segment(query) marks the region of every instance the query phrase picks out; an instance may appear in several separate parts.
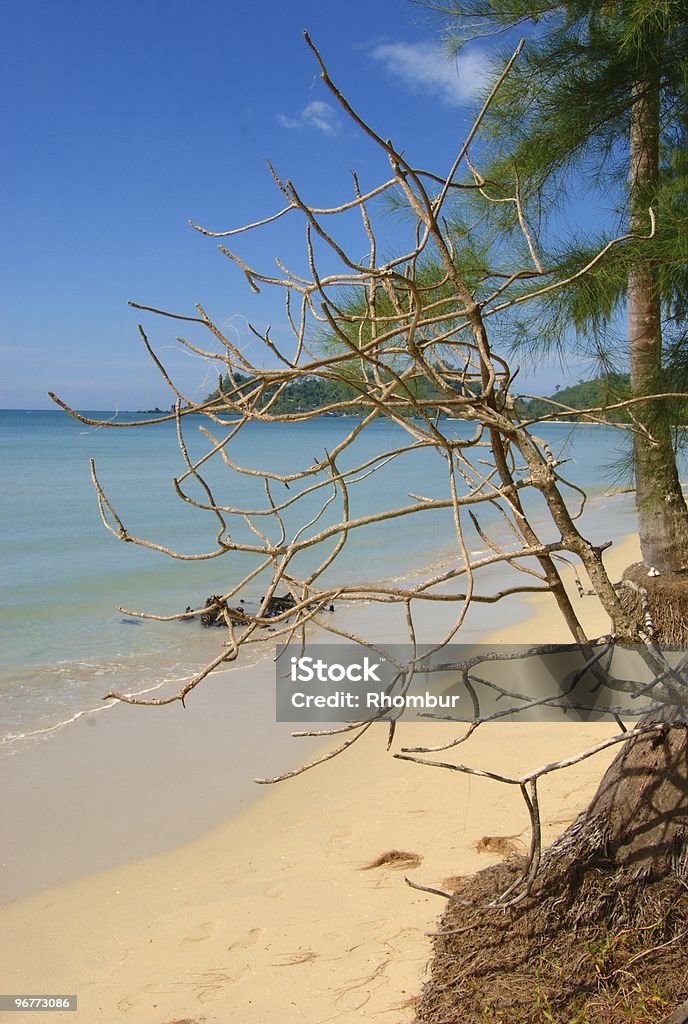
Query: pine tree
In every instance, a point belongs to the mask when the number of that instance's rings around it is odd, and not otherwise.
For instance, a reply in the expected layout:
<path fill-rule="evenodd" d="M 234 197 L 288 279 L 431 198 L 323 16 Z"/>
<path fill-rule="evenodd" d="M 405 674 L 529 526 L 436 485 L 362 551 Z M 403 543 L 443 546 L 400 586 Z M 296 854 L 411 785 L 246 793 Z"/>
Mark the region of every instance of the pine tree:
<path fill-rule="evenodd" d="M 553 3 L 542 0 L 453 0 L 447 5 L 428 4 L 448 17 L 448 30 L 455 46 L 475 37 L 517 30 L 527 32 L 527 46 L 495 103 L 490 129 L 500 152 L 485 176 L 497 183 L 517 175 L 525 204 L 538 204 L 538 211 L 560 208 L 575 174 L 593 177 L 596 187 L 615 191 L 625 229 L 639 238 L 620 254 L 615 253 L 578 289 L 573 289 L 565 299 L 570 320 L 583 332 L 610 322 L 625 302 L 627 310 L 628 365 L 633 395 L 638 398 L 680 389 L 684 378 L 688 240 L 688 221 L 685 214 L 688 77 L 688 4 L 680 0 L 632 0 Z M 677 471 L 670 403 L 654 400 L 637 404 L 633 449 L 640 539 L 644 562 L 664 572 L 688 567 L 688 514 Z M 586 257 L 586 251 L 559 254 L 562 271 Z M 642 239 L 650 233 L 650 206 L 658 220 L 654 237 Z"/>

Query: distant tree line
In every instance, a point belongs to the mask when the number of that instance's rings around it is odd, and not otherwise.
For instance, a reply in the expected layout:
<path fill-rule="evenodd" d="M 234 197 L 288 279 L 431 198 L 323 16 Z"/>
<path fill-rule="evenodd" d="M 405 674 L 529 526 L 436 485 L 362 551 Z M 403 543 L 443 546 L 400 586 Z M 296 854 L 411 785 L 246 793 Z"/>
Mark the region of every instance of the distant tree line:
<path fill-rule="evenodd" d="M 573 409 L 597 408 L 615 404 L 631 397 L 630 378 L 628 374 L 611 373 L 587 381 L 583 380 L 574 385 L 559 389 L 552 396 L 517 401 L 517 408 L 522 418 L 529 419 L 559 413 L 558 418 L 569 419 L 574 418 L 558 405 Z M 631 423 L 629 412 L 625 409 L 610 409 L 604 416 L 610 423 Z"/>
<path fill-rule="evenodd" d="M 350 384 L 341 379 L 329 379 L 315 376 L 305 375 L 291 382 L 273 401 L 278 385 L 266 388 L 259 404 L 261 408 L 268 406 L 271 414 L 312 412 L 321 409 L 326 413 L 329 406 L 339 406 L 331 415 L 344 415 L 341 404 L 351 402 L 347 409 L 353 414 L 369 409 L 371 404 L 365 397 L 365 385 L 354 382 Z M 225 376 L 221 385 L 208 395 L 206 401 L 216 401 L 221 405 L 229 399 L 233 403 L 243 395 L 249 395 L 256 382 L 253 377 L 236 372 L 232 378 Z M 429 400 L 440 396 L 428 379 L 419 377 L 406 383 L 417 399 Z M 457 385 L 457 394 L 461 389 Z"/>
<path fill-rule="evenodd" d="M 265 389 L 260 405 L 262 407 L 269 405 L 271 413 L 280 414 L 292 412 L 307 412 L 353 400 L 357 397 L 357 391 L 342 380 L 331 380 L 313 376 L 303 376 L 290 384 L 272 401 L 278 388 L 277 384 Z M 233 402 L 249 395 L 256 382 L 255 378 L 236 372 L 232 378 L 225 376 L 221 385 L 208 395 L 207 401 L 217 400 L 220 405 L 228 399 Z"/>
<path fill-rule="evenodd" d="M 574 419 L 575 415 L 565 410 L 598 408 L 624 401 L 632 395 L 629 374 L 612 373 L 589 380 L 583 380 L 543 398 L 520 399 L 516 400 L 516 410 L 522 419 L 533 419 L 548 415 L 565 420 Z M 342 415 L 341 403 L 350 401 L 349 410 L 353 415 L 370 407 L 359 387 L 344 381 L 305 375 L 288 385 L 270 405 L 270 412 L 276 414 L 312 412 L 332 406 L 341 406 L 331 415 Z M 216 401 L 221 405 L 229 397 L 234 401 L 243 394 L 249 394 L 255 383 L 255 378 L 236 372 L 231 380 L 227 375 L 222 381 L 222 390 L 218 387 L 208 395 L 206 401 Z M 430 382 L 422 377 L 408 383 L 417 397 L 426 400 L 439 397 Z M 610 410 L 602 416 L 611 423 L 631 423 L 627 408 Z M 688 424 L 688 406 L 684 403 L 676 403 L 673 419 L 676 424 Z M 276 385 L 265 390 L 261 403 L 263 407 L 269 404 L 277 389 Z"/>
<path fill-rule="evenodd" d="M 630 374 L 610 373 L 605 375 L 558 390 L 552 395 L 543 398 L 521 399 L 516 402 L 517 410 L 523 419 L 532 419 L 559 413 L 557 418 L 567 420 L 576 418 L 574 414 L 557 407 L 562 406 L 575 410 L 580 410 L 614 405 L 632 397 Z M 684 425 L 688 423 L 688 403 L 680 400 L 667 400 L 665 404 L 670 421 L 675 425 Z M 622 409 L 609 409 L 606 413 L 596 414 L 596 419 L 603 418 L 612 423 L 632 423 L 627 407 Z"/>

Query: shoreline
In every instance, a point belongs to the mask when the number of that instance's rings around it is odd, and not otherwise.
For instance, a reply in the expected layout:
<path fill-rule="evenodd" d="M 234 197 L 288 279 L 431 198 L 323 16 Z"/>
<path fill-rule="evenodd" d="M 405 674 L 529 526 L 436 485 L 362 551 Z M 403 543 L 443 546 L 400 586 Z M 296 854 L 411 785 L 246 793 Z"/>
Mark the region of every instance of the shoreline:
<path fill-rule="evenodd" d="M 169 850 L 198 838 L 262 797 L 253 780 L 298 767 L 304 757 L 302 745 L 290 735 L 299 724 L 275 722 L 272 638 L 266 634 L 265 643 L 247 650 L 247 662 L 233 663 L 217 670 L 196 689 L 183 707 L 178 703 L 162 707 L 134 707 L 118 701 L 85 708 L 66 720 L 36 732 L 31 743 L 6 752 L 2 758 L 5 838 L 0 851 L 0 906 L 75 879 Z M 370 633 L 372 609 L 375 635 L 381 643 L 407 643 L 403 608 L 359 600 L 341 605 L 331 625 L 365 636 Z M 452 605 L 443 602 L 420 606 L 415 621 L 417 640 L 429 642 L 453 620 Z M 461 629 L 462 643 L 481 643 L 495 619 L 491 606 L 474 602 Z M 511 598 L 504 612 L 512 623 L 524 621 L 530 613 L 525 597 Z M 504 569 L 493 565 L 484 571 L 481 586 L 495 590 Z M 178 681 L 167 680 L 141 691 L 176 692 Z M 314 642 L 338 643 L 341 639 L 321 628 L 314 635 Z M 451 560 L 446 549 L 429 568 L 446 568 Z M 50 836 L 51 858 L 47 861 L 42 852 L 46 836 Z M 117 821 L 126 822 L 126 832 L 117 832 Z M 165 787 L 166 777 L 174 778 L 174 789 Z M 51 825 L 60 808 L 60 828 Z M 181 800 L 184 814 L 176 811 Z"/>
<path fill-rule="evenodd" d="M 527 821 L 518 799 L 490 780 L 460 777 L 394 760 L 385 751 L 386 730 L 376 725 L 351 751 L 245 802 L 199 839 L 47 889 L 0 908 L 7 946 L 3 954 L 9 991 L 77 992 L 80 1002 L 74 1020 L 109 1022 L 123 1015 L 137 1024 L 214 1024 L 237 1016 L 245 1024 L 346 1021 L 353 1013 L 396 1023 L 410 1020 L 431 946 L 424 932 L 433 930 L 443 906 L 439 898 L 407 888 L 404 874 L 425 885 L 450 885 L 452 876 L 469 874 L 501 858 L 480 840 L 498 836 L 522 847 Z M 527 723 L 490 726 L 463 749 L 470 762 L 513 771 L 558 758 L 615 729 L 604 723 L 571 727 Z M 592 794 L 609 755 L 599 755 L 570 773 L 555 773 L 543 791 L 545 836 L 553 840 Z M 551 596 L 537 595 L 518 603 L 530 616 L 500 628 L 490 642 L 557 640 L 564 635 Z M 456 734 L 456 726 L 436 723 L 400 725 L 394 748 Z M 175 780 L 157 779 L 182 818 L 192 810 L 182 774 Z M 606 554 L 613 577 L 637 556 L 637 539 L 627 538 Z M 575 598 L 576 608 L 593 632 L 606 632 L 595 598 Z M 390 865 L 363 869 L 390 850 L 406 851 L 421 859 L 399 871 Z M 172 715 L 166 742 L 182 744 L 190 721 Z M 128 728 L 146 730 L 160 710 L 135 708 Z M 122 794 L 121 821 L 132 824 L 134 795 Z M 222 766 L 218 763 L 215 778 L 196 779 L 196 784 L 221 786 Z M 206 714 L 217 717 L 218 703 L 207 696 Z M 297 746 L 301 761 L 313 749 Z M 264 775 L 267 747 L 259 753 Z M 194 765 L 194 751 L 187 746 L 188 764 Z M 77 758 L 75 774 L 88 770 Z M 227 720 L 215 722 L 220 735 Z M 10 1012 L 8 1022 L 25 1018 Z"/>
<path fill-rule="evenodd" d="M 21 754 L 63 730 L 70 731 L 83 718 L 111 710 L 112 706 L 101 703 L 101 695 L 109 689 L 144 694 L 171 688 L 216 654 L 217 648 L 211 631 L 195 629 L 196 623 L 161 624 L 150 621 L 139 623 L 140 629 L 131 629 L 132 623 L 108 606 L 104 620 L 107 624 L 104 646 L 100 647 L 97 637 L 69 654 L 67 648 L 59 650 L 57 660 L 21 663 L 18 659 L 28 639 L 24 636 L 13 659 L 10 647 L 10 661 L 3 671 L 0 688 L 5 695 L 0 759 Z M 634 513 L 623 495 L 595 493 L 588 500 L 584 531 L 595 542 L 633 529 Z M 404 554 L 404 571 L 399 573 L 396 566 L 389 566 L 390 574 L 378 576 L 391 582 L 422 576 L 434 568 L 441 569 L 454 559 L 453 543 L 439 545 L 437 539 L 418 565 Z M 124 603 L 163 612 L 179 610 L 198 590 L 198 580 L 191 579 L 186 582 L 174 607 L 142 597 L 138 604 L 133 592 Z M 489 629 L 495 617 L 477 605 L 470 613 L 479 623 L 477 629 Z M 242 658 L 252 663 L 265 658 L 265 651 L 244 651 Z M 31 641 L 34 647 L 50 649 L 50 637 L 35 636 Z M 158 580 L 164 594 L 172 581 L 165 576 Z M 140 583 L 141 567 L 134 566 L 135 589 Z M 105 567 L 114 553 L 106 550 Z M 31 703 L 26 702 L 26 694 L 31 694 Z M 205 584 L 200 593 L 209 593 Z M 94 626 L 86 622 L 86 632 Z M 95 585 L 91 579 L 89 594 Z"/>
<path fill-rule="evenodd" d="M 140 707 L 117 703 L 86 710 L 36 743 L 3 758 L 3 839 L 0 858 L 0 907 L 33 894 L 144 857 L 153 856 L 199 838 L 265 796 L 254 780 L 298 767 L 309 752 L 291 734 L 300 724 L 275 722 L 273 648 L 268 642 L 248 666 L 234 664 L 214 673 L 196 689 L 184 706 Z M 362 633 L 370 629 L 370 603 L 362 602 L 341 609 L 337 625 Z M 399 641 L 395 610 L 377 608 L 376 634 L 383 643 Z M 476 606 L 465 630 L 465 642 L 479 642 L 486 630 L 484 606 Z M 418 617 L 418 636 L 431 632 L 448 607 L 424 609 Z M 521 622 L 529 613 L 524 600 L 511 602 L 511 620 Z M 318 636 L 320 642 L 339 642 L 339 637 Z M 44 857 L 46 839 L 51 847 L 51 858 Z"/>
<path fill-rule="evenodd" d="M 297 724 L 275 722 L 272 639 L 267 635 L 265 644 L 246 651 L 248 662 L 232 663 L 214 673 L 195 690 L 185 705 L 145 708 L 115 702 L 86 707 L 69 718 L 22 738 L 30 742 L 7 746 L 3 754 L 4 837 L 0 852 L 0 906 L 142 857 L 152 856 L 195 840 L 262 797 L 253 780 L 298 767 L 304 756 L 303 745 L 289 735 Z M 375 618 L 375 634 L 382 643 L 400 641 L 399 606 L 382 606 L 363 600 L 340 605 L 332 625 L 365 635 L 371 628 L 371 607 Z M 462 630 L 463 643 L 480 642 L 495 617 L 489 606 L 474 603 Z M 440 623 L 452 617 L 448 603 L 419 609 L 416 635 L 432 639 Z M 511 600 L 508 611 L 511 621 L 521 621 L 530 614 L 525 600 Z M 176 692 L 177 684 L 168 680 L 142 691 Z M 484 586 L 493 586 L 501 569 L 492 566 L 484 573 Z M 451 557 L 446 549 L 433 560 L 430 568 L 446 567 Z M 321 632 L 315 642 L 339 642 L 339 637 Z M 52 852 L 49 859 L 42 853 L 47 839 Z"/>

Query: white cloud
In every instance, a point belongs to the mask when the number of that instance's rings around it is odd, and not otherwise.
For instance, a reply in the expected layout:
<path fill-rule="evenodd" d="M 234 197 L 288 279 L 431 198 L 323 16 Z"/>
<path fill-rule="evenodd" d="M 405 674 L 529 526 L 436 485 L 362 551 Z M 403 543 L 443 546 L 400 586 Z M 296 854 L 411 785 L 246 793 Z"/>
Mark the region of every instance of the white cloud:
<path fill-rule="evenodd" d="M 411 43 L 398 42 L 379 44 L 372 49 L 371 56 L 382 64 L 390 75 L 401 80 L 410 91 L 436 94 L 445 102 L 453 106 L 460 106 L 475 95 L 485 83 L 490 71 L 489 59 L 478 50 L 462 53 L 455 57 L 449 57 L 440 46 L 427 42 Z"/>
<path fill-rule="evenodd" d="M 288 129 L 294 129 L 302 126 L 301 120 L 287 117 L 285 114 L 280 113 L 276 115 L 276 119 L 280 125 Z"/>
<path fill-rule="evenodd" d="M 277 115 L 277 120 L 284 128 L 293 129 L 308 127 L 313 127 L 325 134 L 331 136 L 336 134 L 339 129 L 339 120 L 335 108 L 331 105 L 324 101 L 312 101 L 305 107 L 297 117 L 289 117 L 281 113 Z"/>

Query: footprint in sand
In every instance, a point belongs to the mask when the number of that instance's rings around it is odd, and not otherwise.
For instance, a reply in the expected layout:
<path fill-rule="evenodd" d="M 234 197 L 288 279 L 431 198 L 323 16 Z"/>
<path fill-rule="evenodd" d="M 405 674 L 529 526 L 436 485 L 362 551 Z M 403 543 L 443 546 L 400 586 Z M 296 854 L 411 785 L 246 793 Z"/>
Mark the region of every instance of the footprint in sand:
<path fill-rule="evenodd" d="M 182 939 L 182 946 L 188 945 L 204 941 L 210 938 L 215 930 L 215 926 L 213 922 L 203 922 L 198 927 L 198 934 L 191 936 Z"/>
<path fill-rule="evenodd" d="M 250 948 L 258 943 L 264 933 L 265 929 L 259 928 L 252 928 L 247 934 L 245 938 L 237 940 L 227 947 L 228 951 Z"/>

